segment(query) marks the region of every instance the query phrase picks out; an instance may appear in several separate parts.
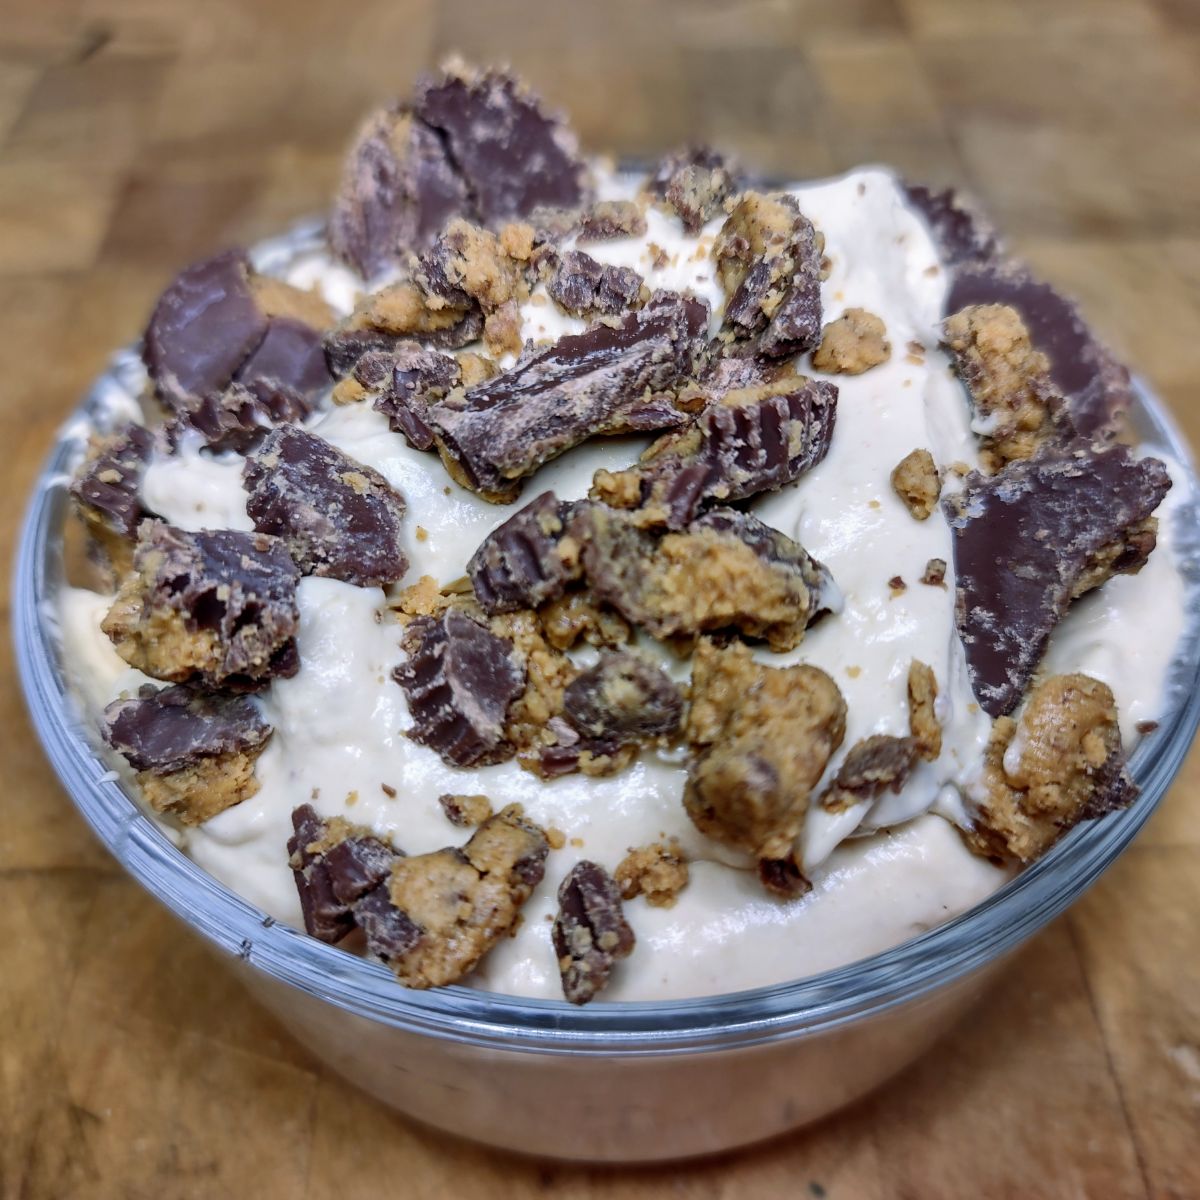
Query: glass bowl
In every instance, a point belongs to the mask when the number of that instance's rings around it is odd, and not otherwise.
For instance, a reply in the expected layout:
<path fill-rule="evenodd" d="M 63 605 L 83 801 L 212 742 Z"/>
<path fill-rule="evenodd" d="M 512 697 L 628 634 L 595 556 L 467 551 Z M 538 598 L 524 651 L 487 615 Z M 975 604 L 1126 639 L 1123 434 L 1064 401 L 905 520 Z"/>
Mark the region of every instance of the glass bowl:
<path fill-rule="evenodd" d="M 23 525 L 14 581 L 13 620 L 19 671 L 34 725 L 57 774 L 91 828 L 130 874 L 222 955 L 258 999 L 331 1068 L 405 1114 L 447 1131 L 504 1149 L 542 1156 L 598 1162 L 651 1161 L 714 1153 L 782 1133 L 824 1116 L 870 1091 L 923 1053 L 961 1015 L 1020 945 L 1073 903 L 1126 848 L 1168 790 L 1200 723 L 1200 507 L 1190 454 L 1164 408 L 1141 387 L 1133 419 L 1137 438 L 1168 451 L 1186 468 L 1178 550 L 1188 589 L 1188 627 L 1173 661 L 1169 711 L 1132 754 L 1131 771 L 1143 790 L 1130 809 L 1079 827 L 990 898 L 963 915 L 878 955 L 797 982 L 688 1001 L 603 1003 L 576 1008 L 563 1002 L 521 999 L 455 986 L 424 992 L 403 989 L 386 969 L 283 926 L 217 882 L 184 856 L 126 793 L 97 753 L 95 737 L 69 690 L 59 645 L 56 596 L 64 578 L 63 547 L 67 473 L 91 422 L 103 425 L 137 352 L 119 353 L 61 434 L 41 474 Z"/>

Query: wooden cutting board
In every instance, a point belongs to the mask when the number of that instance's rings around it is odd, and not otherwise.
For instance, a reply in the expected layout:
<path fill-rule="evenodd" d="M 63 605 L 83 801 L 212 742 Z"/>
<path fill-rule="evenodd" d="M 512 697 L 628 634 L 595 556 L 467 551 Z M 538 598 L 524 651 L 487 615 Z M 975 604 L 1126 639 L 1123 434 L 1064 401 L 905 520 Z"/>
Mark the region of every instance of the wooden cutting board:
<path fill-rule="evenodd" d="M 1200 12 L 1193 0 L 806 0 L 565 3 L 370 0 L 334 5 L 312 0 L 7 0 L 0 18 L 0 311 L 3 315 L 0 441 L 8 453 L 0 536 L 8 556 L 25 494 L 55 429 L 112 347 L 133 335 L 172 267 L 220 245 L 262 235 L 325 204 L 344 139 L 360 113 L 451 47 L 479 59 L 509 58 L 573 114 L 587 143 L 639 155 L 698 135 L 739 147 L 758 167 L 813 176 L 869 160 L 891 161 L 917 176 L 971 184 L 1040 270 L 1080 297 L 1098 325 L 1167 397 L 1195 440 L 1200 433 Z M 23 714 L 6 633 L 0 643 L 0 743 L 6 783 L 0 806 L 0 1198 L 243 1198 L 724 1197 L 1200 1197 L 1200 759 L 1194 756 L 1139 843 L 1070 915 L 1036 940 L 985 1004 L 931 1056 L 875 1097 L 810 1131 L 716 1162 L 622 1172 L 539 1165 L 475 1149 L 410 1127 L 349 1088 L 293 1043 L 97 846 L 49 773 Z"/>

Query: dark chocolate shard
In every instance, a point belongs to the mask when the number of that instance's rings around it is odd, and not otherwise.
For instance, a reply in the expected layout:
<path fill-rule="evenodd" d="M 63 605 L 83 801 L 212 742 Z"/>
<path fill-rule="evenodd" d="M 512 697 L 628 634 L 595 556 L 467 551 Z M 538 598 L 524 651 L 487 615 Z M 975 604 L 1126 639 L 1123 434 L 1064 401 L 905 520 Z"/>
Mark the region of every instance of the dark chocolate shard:
<path fill-rule="evenodd" d="M 697 234 L 706 222 L 724 211 L 724 203 L 739 190 L 741 185 L 740 173 L 734 164 L 718 151 L 706 146 L 692 146 L 665 156 L 656 167 L 647 183 L 647 190 L 664 202 L 665 206 L 677 214 L 689 234 Z"/>
<path fill-rule="evenodd" d="M 820 462 L 828 451 L 836 419 L 838 388 L 832 383 L 790 376 L 762 385 L 727 392 L 721 399 L 705 408 L 690 426 L 657 440 L 630 471 L 599 477 L 594 495 L 601 499 L 636 498 L 648 513 L 657 514 L 670 528 L 683 528 L 708 505 L 743 500 L 763 492 L 778 490 Z"/>
<path fill-rule="evenodd" d="M 855 743 L 848 752 L 831 785 L 821 797 L 821 805 L 829 811 L 840 811 L 862 802 L 873 801 L 888 791 L 900 793 L 918 759 L 919 745 L 915 738 L 886 735 L 872 735 Z"/>
<path fill-rule="evenodd" d="M 616 962 L 630 954 L 635 946 L 635 935 L 624 916 L 619 888 L 605 869 L 594 862 L 584 860 L 577 863 L 563 880 L 558 891 L 559 908 L 552 930 L 553 945 L 558 958 L 564 996 L 570 1003 L 580 1005 L 587 1003 L 606 987 Z"/>
<path fill-rule="evenodd" d="M 357 462 L 318 436 L 297 426 L 288 425 L 272 430 L 245 463 L 242 479 L 248 495 L 246 508 L 258 531 L 282 537 L 301 572 L 335 579 L 365 587 L 394 582 L 403 576 L 409 564 L 403 549 L 402 523 L 406 502 L 377 471 Z"/>
<path fill-rule="evenodd" d="M 661 668 L 639 655 L 628 651 L 604 652 L 598 662 L 575 678 L 564 691 L 563 713 L 567 721 L 584 737 L 609 740 L 622 744 L 672 735 L 678 731 L 683 715 L 682 693 Z"/>
<path fill-rule="evenodd" d="M 1172 485 L 1165 466 L 1154 458 L 1134 459 L 1126 447 L 1099 448 L 1081 440 L 1028 460 L 1013 462 L 993 476 L 969 475 L 961 492 L 942 499 L 952 529 L 957 583 L 956 617 L 974 693 L 985 711 L 996 718 L 1016 707 L 1041 659 L 1051 631 L 1074 599 L 1117 573 L 1136 573 L 1154 548 L 1156 523 L 1151 515 Z"/>
<path fill-rule="evenodd" d="M 192 400 L 222 392 L 264 338 L 269 319 L 259 306 L 249 282 L 250 263 L 242 250 L 230 250 L 183 270 L 159 298 L 144 335 L 143 358 L 158 395 L 173 409 L 184 413 Z"/>
<path fill-rule="evenodd" d="M 140 481 L 154 448 L 154 434 L 142 424 L 130 423 L 110 437 L 98 442 L 70 485 L 70 492 L 83 511 L 88 523 L 95 531 L 129 539 L 134 537 L 138 524 L 147 514 L 139 496 Z"/>
<path fill-rule="evenodd" d="M 357 913 L 358 905 L 382 887 L 386 900 L 386 882 L 394 863 L 403 855 L 381 840 L 340 820 L 325 822 L 310 804 L 293 809 L 292 818 L 294 832 L 287 845 L 307 933 L 325 942 L 336 943 L 346 936 L 358 922 L 366 928 L 370 920 Z M 367 915 L 374 907 L 367 901 Z"/>
<path fill-rule="evenodd" d="M 598 201 L 583 216 L 578 225 L 577 242 L 582 243 L 609 240 L 625 237 L 639 237 L 645 234 L 647 226 L 640 207 L 636 202 L 625 200 Z"/>
<path fill-rule="evenodd" d="M 921 214 L 929 228 L 932 239 L 944 266 L 950 268 L 969 263 L 987 263 L 998 259 L 1003 254 L 1003 247 L 993 226 L 972 200 L 953 188 L 936 190 L 924 185 L 905 184 L 904 189 L 910 204 Z"/>
<path fill-rule="evenodd" d="M 143 358 L 159 399 L 180 419 L 191 424 L 194 412 L 219 395 L 235 380 L 251 388 L 261 384 L 271 392 L 288 391 L 295 403 L 314 402 L 317 395 L 332 382 L 322 354 L 323 325 L 332 319 L 325 302 L 279 281 L 255 275 L 244 252 L 233 249 L 183 270 L 160 296 L 143 338 Z"/>
<path fill-rule="evenodd" d="M 334 383 L 327 365 L 324 349 L 324 331 L 288 315 L 271 317 L 262 341 L 238 369 L 235 379 L 252 388 L 261 387 L 265 393 L 286 393 L 293 398 L 291 404 L 306 404 L 305 416 L 312 409 L 315 398 Z"/>
<path fill-rule="evenodd" d="M 407 736 L 437 752 L 451 766 L 468 766 L 487 761 L 497 761 L 511 754 L 511 747 L 504 742 L 504 725 L 509 706 L 524 688 L 525 672 L 511 641 L 495 635 L 461 611 L 452 608 L 439 617 L 417 617 L 406 629 L 403 643 L 409 658 L 392 673 L 408 698 L 413 725 Z"/>
<path fill-rule="evenodd" d="M 389 966 L 417 950 L 425 939 L 425 931 L 406 913 L 392 903 L 389 885 L 386 881 L 361 898 L 354 906 L 354 920 L 363 932 L 369 952 Z"/>
<path fill-rule="evenodd" d="M 406 256 L 427 246 L 448 220 L 469 210 L 466 184 L 451 161 L 441 137 L 409 112 L 386 108 L 372 115 L 364 124 L 348 154 L 330 221 L 329 236 L 333 252 L 369 279 L 405 261 Z"/>
<path fill-rule="evenodd" d="M 143 684 L 136 697 L 112 702 L 104 711 L 104 737 L 136 770 L 165 775 L 204 759 L 260 748 L 271 737 L 272 727 L 263 720 L 256 705 L 249 697 L 208 692 L 181 685 L 159 688 Z"/>
<path fill-rule="evenodd" d="M 800 864 L 793 854 L 782 858 L 760 859 L 758 865 L 759 878 L 765 890 L 785 899 L 793 899 L 807 894 L 812 888 L 812 883 L 803 873 Z"/>
<path fill-rule="evenodd" d="M 415 116 L 440 134 L 450 158 L 467 186 L 474 213 L 482 224 L 494 227 L 525 216 L 538 208 L 575 209 L 587 202 L 586 169 L 574 137 L 562 121 L 545 112 L 537 98 L 512 76 L 493 70 L 481 72 L 453 69 L 438 77 L 418 83 L 414 106 Z"/>
<path fill-rule="evenodd" d="M 1092 333 L 1076 305 L 1051 286 L 1034 278 L 1022 264 L 967 264 L 956 272 L 946 300 L 947 315 L 972 305 L 995 304 L 1015 307 L 1026 325 L 1034 348 L 1048 356 L 1050 379 L 1067 399 L 1072 423 L 1083 438 L 1113 433 L 1134 402 L 1129 372 Z"/>
<path fill-rule="evenodd" d="M 550 296 L 565 311 L 574 316 L 591 314 L 612 315 L 637 307 L 643 294 L 644 280 L 633 268 L 602 264 L 582 251 L 572 250 L 563 254 L 556 270 L 546 286 Z"/>
<path fill-rule="evenodd" d="M 212 687 L 251 687 L 264 685 L 271 677 L 293 675 L 299 666 L 294 643 L 299 619 L 296 601 L 297 569 L 282 540 L 262 534 L 228 530 L 188 532 L 157 520 L 142 523 L 131 571 L 102 625 L 125 660 L 148 674 L 177 683 L 196 680 Z"/>
<path fill-rule="evenodd" d="M 424 412 L 430 403 L 442 397 L 461 382 L 462 374 L 460 366 L 454 358 L 432 350 L 424 350 L 416 342 L 406 341 L 398 344 L 391 352 L 392 376 L 391 386 L 375 399 L 373 408 L 387 417 L 393 431 L 401 433 L 412 447 L 419 450 L 428 450 L 434 445 L 434 435 L 424 418 Z"/>
<path fill-rule="evenodd" d="M 824 240 L 800 210 L 795 198 L 785 193 L 768 195 L 746 192 L 723 225 L 714 248 L 718 274 L 728 298 L 723 329 L 727 339 L 752 343 L 757 353 L 768 358 L 785 358 L 810 350 L 820 343 L 823 329 L 820 284 L 825 271 Z"/>
<path fill-rule="evenodd" d="M 574 505 L 557 500 L 553 492 L 545 492 L 489 533 L 471 558 L 467 568 L 478 601 L 486 613 L 493 614 L 537 607 L 561 595 L 574 573 L 557 550 Z"/>
<path fill-rule="evenodd" d="M 351 374 L 364 356 L 390 352 L 411 340 L 401 335 L 374 329 L 341 326 L 326 334 L 323 343 L 327 364 L 332 374 L 339 379 Z"/>
<path fill-rule="evenodd" d="M 713 509 L 679 532 L 656 533 L 639 526 L 636 515 L 594 504 L 581 507 L 572 519 L 569 532 L 580 545 L 584 572 L 592 594 L 659 639 L 737 629 L 744 637 L 767 640 L 774 650 L 788 650 L 801 642 L 806 627 L 821 614 L 839 608 L 840 596 L 827 570 L 794 541 L 750 515 L 731 509 Z"/>
<path fill-rule="evenodd" d="M 613 325 L 597 324 L 579 335 L 569 335 L 506 372 L 427 407 L 425 416 L 449 469 L 458 480 L 491 501 L 508 502 L 517 494 L 522 479 L 550 460 L 591 437 L 637 429 L 662 428 L 681 424 L 687 417 L 659 395 L 679 386 L 693 372 L 707 326 L 708 310 L 703 301 L 659 291 L 645 307 Z"/>

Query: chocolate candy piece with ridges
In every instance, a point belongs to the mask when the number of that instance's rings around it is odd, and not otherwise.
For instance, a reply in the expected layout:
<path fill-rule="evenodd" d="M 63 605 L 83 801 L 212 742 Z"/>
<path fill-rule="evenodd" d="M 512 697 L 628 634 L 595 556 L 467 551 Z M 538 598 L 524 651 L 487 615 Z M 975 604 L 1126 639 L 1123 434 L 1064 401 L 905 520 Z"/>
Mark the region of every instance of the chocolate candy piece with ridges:
<path fill-rule="evenodd" d="M 513 752 L 504 739 L 504 724 L 509 707 L 524 688 L 525 672 L 511 641 L 493 634 L 463 612 L 452 608 L 439 617 L 417 617 L 406 628 L 403 644 L 409 658 L 394 670 L 393 677 L 406 693 L 414 723 L 407 736 L 437 752 L 449 765 L 460 767 L 501 760 Z"/>
<path fill-rule="evenodd" d="M 537 97 L 511 76 L 495 70 L 476 72 L 453 66 L 439 77 L 419 82 L 413 108 L 417 117 L 440 134 L 452 162 L 465 182 L 475 216 L 483 224 L 494 228 L 532 213 L 536 208 L 575 209 L 587 202 L 587 173 L 574 137 L 564 123 L 543 110 Z"/>
<path fill-rule="evenodd" d="M 295 642 L 299 619 L 296 597 L 298 571 L 282 540 L 262 534 L 230 530 L 189 532 L 156 520 L 143 522 L 134 554 L 133 566 L 102 625 L 123 658 L 149 675 L 173 682 L 198 681 L 212 687 L 253 687 L 265 685 L 272 677 L 294 675 L 299 666 Z"/>
<path fill-rule="evenodd" d="M 487 535 L 468 563 L 467 572 L 481 607 L 489 614 L 511 612 L 524 608 L 535 608 L 561 595 L 575 574 L 559 551 L 559 544 L 574 505 L 559 501 L 553 492 L 544 492 Z"/>
<path fill-rule="evenodd" d="M 387 883 L 355 906 L 355 916 L 367 935 L 368 948 L 386 963 L 404 986 L 419 988 L 445 985 L 463 978 L 503 938 L 514 930 L 522 907 L 543 877 L 549 847 L 543 829 L 524 818 L 519 805 L 510 806 L 482 822 L 464 846 L 444 849 L 395 862 Z M 364 922 L 364 909 L 369 906 L 370 924 Z"/>
<path fill-rule="evenodd" d="M 92 454 L 85 460 L 70 486 L 70 491 L 94 532 L 131 540 L 135 534 L 138 524 L 147 514 L 139 498 L 140 480 L 154 447 L 154 434 L 144 426 L 131 422 L 113 435 L 96 443 Z"/>
<path fill-rule="evenodd" d="M 828 452 L 836 419 L 838 388 L 832 383 L 791 376 L 758 386 L 733 390 L 705 408 L 689 427 L 660 439 L 646 451 L 638 465 L 599 484 L 598 497 L 604 499 L 615 483 L 617 493 L 637 494 L 648 514 L 656 514 L 671 528 L 683 528 L 709 504 L 741 500 L 785 486 L 821 461 Z M 637 489 L 620 486 L 628 479 L 637 481 Z"/>
<path fill-rule="evenodd" d="M 631 651 L 604 652 L 597 663 L 577 676 L 564 690 L 563 713 L 567 721 L 584 737 L 611 740 L 622 744 L 673 735 L 679 728 L 683 713 L 683 700 L 679 689 L 659 666 Z"/>
<path fill-rule="evenodd" d="M 398 344 L 392 352 L 392 385 L 374 400 L 374 409 L 387 417 L 392 430 L 402 434 L 414 449 L 427 450 L 434 445 L 434 435 L 424 418 L 424 411 L 430 403 L 440 398 L 460 383 L 462 374 L 458 362 L 450 356 L 435 351 L 422 349 L 416 342 L 406 341 Z"/>
<path fill-rule="evenodd" d="M 764 639 L 777 651 L 790 650 L 802 640 L 806 628 L 820 614 L 838 609 L 841 600 L 827 569 L 791 539 L 748 514 L 729 509 L 714 509 L 678 532 L 656 533 L 639 527 L 636 515 L 595 504 L 581 508 L 571 521 L 570 534 L 579 543 L 585 576 L 592 594 L 659 639 L 736 629 L 747 638 Z"/>
<path fill-rule="evenodd" d="M 957 586 L 956 619 L 974 692 L 985 712 L 996 718 L 1016 707 L 1042 657 L 1051 632 L 1074 599 L 1116 573 L 1136 573 L 1155 546 L 1155 524 L 1151 515 L 1172 485 L 1165 466 L 1154 458 L 1135 460 L 1124 446 L 1101 449 L 1079 440 L 1030 460 L 1015 461 L 993 476 L 969 475 L 961 492 L 943 498 L 943 507 L 952 529 Z"/>
<path fill-rule="evenodd" d="M 244 252 L 233 249 L 185 269 L 160 296 L 143 338 L 143 358 L 158 396 L 173 413 L 186 422 L 201 403 L 216 396 L 235 380 L 251 387 L 260 381 L 310 400 L 331 381 L 321 355 L 322 331 L 295 314 L 324 321 L 329 315 L 323 302 L 281 283 L 255 276 Z"/>
<path fill-rule="evenodd" d="M 306 804 L 293 809 L 292 818 L 294 833 L 287 845 L 307 933 L 327 943 L 336 943 L 346 936 L 360 920 L 356 920 L 356 909 L 365 899 L 370 912 L 369 897 L 386 882 L 393 864 L 403 855 L 378 838 L 339 819 L 329 822 L 322 820 L 311 805 Z"/>
<path fill-rule="evenodd" d="M 636 202 L 625 200 L 597 201 L 580 220 L 576 241 L 582 243 L 609 240 L 626 237 L 640 237 L 645 234 L 647 226 L 640 207 Z"/>
<path fill-rule="evenodd" d="M 330 242 L 335 254 L 370 279 L 389 267 L 403 263 L 407 254 L 425 248 L 449 219 L 469 210 L 467 189 L 438 134 L 408 112 L 385 108 L 367 119 L 348 154 L 330 221 Z"/>
<path fill-rule="evenodd" d="M 739 190 L 741 185 L 740 174 L 732 162 L 719 152 L 704 146 L 693 146 L 663 157 L 647 182 L 647 191 L 663 201 L 665 207 L 677 214 L 689 234 L 696 235 L 705 223 L 723 211 L 725 201 Z"/>
<path fill-rule="evenodd" d="M 495 503 L 512 501 L 522 480 L 540 466 L 591 437 L 635 430 L 660 429 L 684 423 L 686 416 L 660 395 L 679 385 L 693 372 L 707 326 L 708 310 L 703 301 L 659 291 L 642 310 L 629 314 L 616 325 L 596 324 L 580 334 L 563 336 L 551 348 L 533 355 L 510 370 L 428 407 L 425 416 L 449 470 L 459 482 Z"/>
<path fill-rule="evenodd" d="M 723 332 L 727 339 L 752 344 L 756 353 L 769 358 L 787 358 L 814 348 L 822 338 L 821 280 L 825 271 L 824 239 L 799 209 L 796 199 L 787 193 L 767 195 L 747 191 L 722 227 L 713 250 L 719 278 L 728 297 Z"/>
<path fill-rule="evenodd" d="M 831 785 L 820 798 L 821 805 L 828 811 L 841 811 L 859 803 L 875 800 L 886 791 L 899 793 L 917 761 L 919 747 L 916 738 L 877 734 L 858 741 L 848 752 Z"/>
<path fill-rule="evenodd" d="M 575 864 L 560 885 L 558 892 L 559 907 L 552 929 L 552 939 L 558 959 L 564 997 L 572 1004 L 581 1005 L 589 1002 L 606 987 L 616 962 L 630 954 L 635 947 L 635 935 L 625 918 L 619 889 L 606 870 L 594 862 L 584 860 Z"/>
<path fill-rule="evenodd" d="M 572 250 L 563 254 L 558 266 L 547 285 L 550 296 L 564 311 L 575 316 L 590 314 L 614 315 L 639 306 L 643 293 L 644 281 L 638 273 L 630 268 L 602 264 L 582 251 Z"/>
<path fill-rule="evenodd" d="M 1001 257 L 1003 248 L 995 229 L 971 199 L 952 188 L 936 190 L 924 185 L 903 184 L 909 203 L 923 216 L 944 267 L 956 267 L 965 263 L 988 263 Z"/>
<path fill-rule="evenodd" d="M 263 720 L 256 705 L 249 697 L 209 692 L 182 685 L 160 688 L 143 684 L 136 697 L 113 701 L 104 710 L 104 737 L 136 770 L 164 774 L 175 772 L 202 759 L 262 748 L 271 735 L 272 727 Z"/>
<path fill-rule="evenodd" d="M 1048 284 L 1038 281 L 1018 262 L 964 265 L 956 272 L 946 299 L 946 314 L 955 313 L 968 306 L 987 304 L 1010 305 L 1020 313 L 1035 349 L 1048 357 L 1050 378 L 1067 399 L 1071 422 L 1081 437 L 1111 434 L 1134 401 L 1129 372 L 1091 332 L 1076 305 Z"/>
<path fill-rule="evenodd" d="M 233 380 L 237 370 L 266 337 L 268 318 L 258 305 L 249 281 L 249 261 L 241 250 L 231 250 L 183 270 L 159 298 L 144 336 L 143 358 L 158 395 L 173 409 L 183 414 L 194 399 L 219 393 Z"/>
<path fill-rule="evenodd" d="M 245 463 L 242 480 L 248 495 L 246 509 L 257 530 L 283 538 L 302 573 L 336 579 L 364 587 L 394 582 L 403 576 L 409 564 L 403 548 L 402 525 L 406 502 L 376 470 L 362 465 L 316 435 L 292 424 L 272 430 Z"/>

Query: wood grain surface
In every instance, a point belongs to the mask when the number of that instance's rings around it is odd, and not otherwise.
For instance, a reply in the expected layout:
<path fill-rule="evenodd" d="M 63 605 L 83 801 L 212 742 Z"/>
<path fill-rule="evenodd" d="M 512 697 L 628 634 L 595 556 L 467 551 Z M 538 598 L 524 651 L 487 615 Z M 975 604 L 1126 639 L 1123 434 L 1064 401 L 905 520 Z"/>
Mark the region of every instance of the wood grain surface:
<path fill-rule="evenodd" d="M 1194 439 L 1200 439 L 1200 11 L 1198 0 L 741 0 L 575 2 L 419 0 L 4 0 L 0 5 L 0 307 L 2 331 L 0 542 L 8 562 L 24 497 L 58 425 L 113 346 L 133 336 L 173 267 L 228 242 L 260 236 L 323 206 L 354 119 L 448 50 L 513 61 L 573 115 L 589 145 L 642 154 L 696 136 L 736 145 L 758 166 L 806 176 L 882 159 L 922 176 L 972 185 L 1036 265 L 1079 297 L 1102 330 L 1168 398 Z M 1143 838 L 1069 916 L 1035 941 L 993 995 L 940 1049 L 875 1097 L 805 1133 L 721 1160 L 649 1170 L 601 1171 L 516 1161 L 413 1128 L 350 1089 L 290 1040 L 98 847 L 49 772 L 23 712 L 6 630 L 0 645 L 0 745 L 6 777 L 0 808 L 0 1195 L 31 1200 L 210 1198 L 534 1197 L 997 1197 L 1200 1198 L 1200 759 L 1194 755 Z"/>

